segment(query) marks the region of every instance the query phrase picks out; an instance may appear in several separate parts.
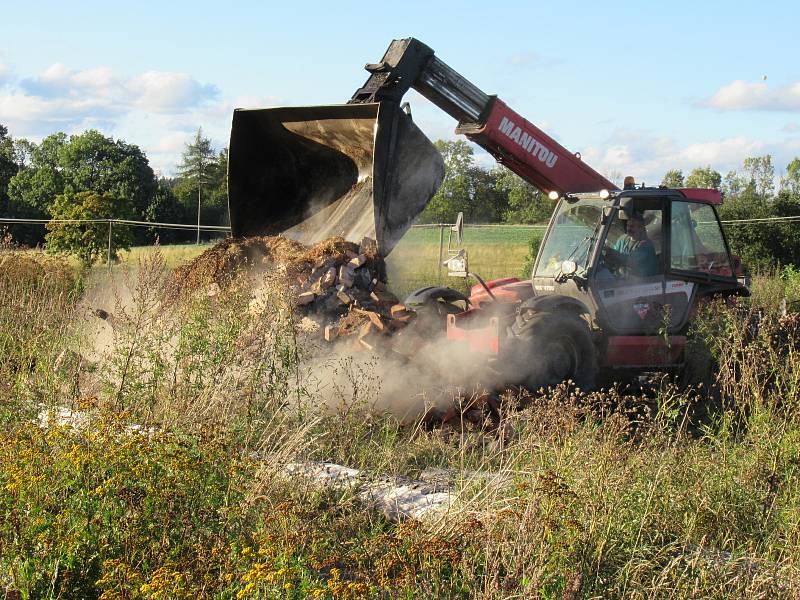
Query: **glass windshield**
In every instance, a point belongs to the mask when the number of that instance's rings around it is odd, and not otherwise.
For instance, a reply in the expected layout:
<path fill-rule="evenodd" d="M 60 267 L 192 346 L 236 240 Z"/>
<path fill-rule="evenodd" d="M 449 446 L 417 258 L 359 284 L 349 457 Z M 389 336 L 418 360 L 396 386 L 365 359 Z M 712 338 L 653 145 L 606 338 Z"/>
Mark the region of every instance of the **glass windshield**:
<path fill-rule="evenodd" d="M 540 277 L 554 277 L 560 270 L 560 263 L 565 260 L 574 260 L 581 271 L 586 269 L 593 237 L 602 216 L 602 209 L 608 202 L 598 199 L 596 200 L 580 200 L 572 203 L 562 200 L 558 208 L 553 224 L 540 255 L 535 276 Z"/>

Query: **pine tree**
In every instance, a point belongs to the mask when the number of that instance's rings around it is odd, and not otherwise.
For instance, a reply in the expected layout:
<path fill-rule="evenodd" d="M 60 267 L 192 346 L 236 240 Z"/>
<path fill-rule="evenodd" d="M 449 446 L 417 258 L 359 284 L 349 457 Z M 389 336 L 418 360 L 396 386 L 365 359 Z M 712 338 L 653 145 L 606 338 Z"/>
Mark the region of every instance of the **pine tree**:
<path fill-rule="evenodd" d="M 197 243 L 200 243 L 200 222 L 202 201 L 204 189 L 208 192 L 219 177 L 219 164 L 218 157 L 211 143 L 210 139 L 203 137 L 202 128 L 199 128 L 193 141 L 186 144 L 182 157 L 182 162 L 177 166 L 179 183 L 190 186 L 192 190 L 196 191 L 197 203 Z"/>

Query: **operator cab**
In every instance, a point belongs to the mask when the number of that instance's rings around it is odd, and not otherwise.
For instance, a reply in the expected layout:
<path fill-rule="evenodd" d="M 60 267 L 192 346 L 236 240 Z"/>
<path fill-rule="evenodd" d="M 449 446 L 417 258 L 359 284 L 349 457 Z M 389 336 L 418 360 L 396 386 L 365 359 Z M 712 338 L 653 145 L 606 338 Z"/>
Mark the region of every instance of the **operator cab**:
<path fill-rule="evenodd" d="M 556 294 L 570 296 L 585 303 L 596 326 L 619 335 L 651 334 L 666 330 L 673 333 L 685 328 L 695 297 L 711 295 L 748 295 L 748 289 L 737 278 L 738 261 L 732 258 L 715 209 L 722 199 L 715 190 L 636 188 L 613 192 L 569 195 L 561 199 L 555 211 L 535 264 L 533 278 L 534 293 L 538 296 Z"/>

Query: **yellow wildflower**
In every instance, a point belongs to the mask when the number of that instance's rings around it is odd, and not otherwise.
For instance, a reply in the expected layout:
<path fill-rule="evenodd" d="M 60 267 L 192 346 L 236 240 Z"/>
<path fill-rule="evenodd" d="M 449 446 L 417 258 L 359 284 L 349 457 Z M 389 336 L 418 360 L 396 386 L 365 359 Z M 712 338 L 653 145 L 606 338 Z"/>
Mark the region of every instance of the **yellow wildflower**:
<path fill-rule="evenodd" d="M 246 586 L 237 593 L 237 599 L 242 599 L 255 589 L 255 584 L 253 583 L 248 583 Z"/>

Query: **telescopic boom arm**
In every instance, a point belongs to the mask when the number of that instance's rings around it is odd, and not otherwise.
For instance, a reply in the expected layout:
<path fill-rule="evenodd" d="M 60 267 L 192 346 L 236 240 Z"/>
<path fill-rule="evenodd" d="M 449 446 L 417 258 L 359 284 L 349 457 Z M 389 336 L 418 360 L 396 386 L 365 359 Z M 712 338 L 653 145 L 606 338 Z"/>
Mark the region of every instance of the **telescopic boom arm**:
<path fill-rule="evenodd" d="M 349 103 L 395 102 L 399 104 L 404 94 L 412 87 L 458 121 L 456 131 L 484 148 L 500 162 L 524 179 L 544 192 L 575 193 L 618 189 L 615 185 L 582 161 L 579 155 L 571 153 L 552 138 L 518 114 L 495 96 L 487 95 L 435 56 L 432 49 L 413 38 L 392 41 L 380 63 L 365 65 L 371 76 L 353 96 Z"/>

